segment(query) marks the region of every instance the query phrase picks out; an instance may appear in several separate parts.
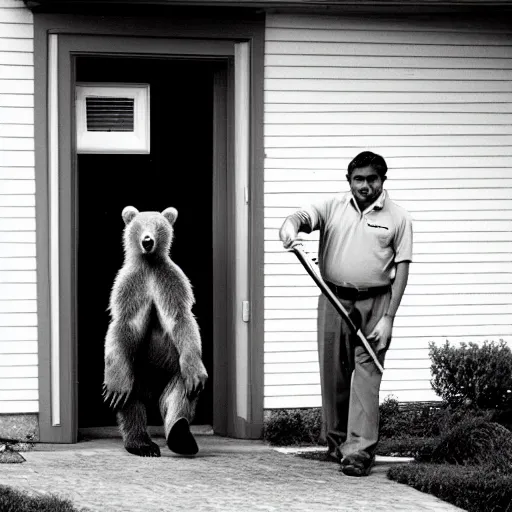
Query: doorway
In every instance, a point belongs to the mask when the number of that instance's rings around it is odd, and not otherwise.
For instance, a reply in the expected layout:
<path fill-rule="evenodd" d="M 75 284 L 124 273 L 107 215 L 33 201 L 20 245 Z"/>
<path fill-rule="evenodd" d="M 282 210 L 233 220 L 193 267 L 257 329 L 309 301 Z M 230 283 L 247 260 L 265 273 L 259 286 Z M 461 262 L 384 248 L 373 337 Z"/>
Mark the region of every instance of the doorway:
<path fill-rule="evenodd" d="M 146 155 L 108 154 L 79 154 L 77 162 L 77 328 L 78 358 L 78 427 L 93 427 L 115 425 L 115 416 L 102 400 L 104 340 L 109 321 L 108 302 L 113 281 L 123 262 L 122 234 L 124 226 L 120 213 L 127 204 L 134 206 L 140 211 L 161 211 L 170 206 L 177 208 L 178 214 L 170 257 L 181 267 L 192 283 L 196 301 L 193 311 L 198 321 L 201 332 L 204 362 L 209 375 L 208 383 L 199 400 L 194 423 L 212 425 L 213 413 L 213 289 L 212 221 L 215 205 L 213 199 L 213 103 L 214 74 L 223 64 L 219 62 L 150 58 L 77 57 L 76 82 L 145 83 L 150 85 L 150 153 Z M 148 410 L 148 424 L 160 425 L 162 420 L 154 403 Z"/>

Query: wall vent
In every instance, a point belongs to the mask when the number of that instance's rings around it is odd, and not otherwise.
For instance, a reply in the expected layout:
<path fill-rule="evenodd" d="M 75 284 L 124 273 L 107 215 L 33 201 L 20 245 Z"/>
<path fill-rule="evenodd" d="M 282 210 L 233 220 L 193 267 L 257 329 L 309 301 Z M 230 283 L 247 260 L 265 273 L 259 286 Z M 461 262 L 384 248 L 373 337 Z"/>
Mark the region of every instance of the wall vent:
<path fill-rule="evenodd" d="M 149 84 L 89 84 L 77 84 L 76 91 L 77 149 L 78 153 L 150 153 L 149 133 L 150 106 L 149 101 Z"/>
<path fill-rule="evenodd" d="M 112 132 L 134 132 L 134 98 L 102 97 L 86 97 L 86 107 L 87 131 Z"/>

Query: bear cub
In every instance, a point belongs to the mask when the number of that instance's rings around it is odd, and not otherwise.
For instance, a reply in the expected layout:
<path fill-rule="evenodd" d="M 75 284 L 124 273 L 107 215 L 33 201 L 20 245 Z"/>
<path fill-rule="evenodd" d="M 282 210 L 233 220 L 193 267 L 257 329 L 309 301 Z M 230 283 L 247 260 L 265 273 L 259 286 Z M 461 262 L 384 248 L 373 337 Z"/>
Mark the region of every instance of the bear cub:
<path fill-rule="evenodd" d="M 183 272 L 171 259 L 169 254 L 173 239 L 173 226 L 179 213 L 172 206 L 161 212 L 140 212 L 132 206 L 128 206 L 121 212 L 124 223 L 124 264 L 116 276 L 111 293 L 109 309 L 111 318 L 105 340 L 104 397 L 115 410 L 125 449 L 130 453 L 141 456 L 160 457 L 160 448 L 151 439 L 147 429 L 146 403 L 153 398 L 157 398 L 164 425 L 167 446 L 175 453 L 189 455 L 197 454 L 198 446 L 188 426 L 193 418 L 198 395 L 204 387 L 208 376 L 202 361 L 201 339 L 198 326 L 192 311 L 194 298 L 190 282 Z"/>

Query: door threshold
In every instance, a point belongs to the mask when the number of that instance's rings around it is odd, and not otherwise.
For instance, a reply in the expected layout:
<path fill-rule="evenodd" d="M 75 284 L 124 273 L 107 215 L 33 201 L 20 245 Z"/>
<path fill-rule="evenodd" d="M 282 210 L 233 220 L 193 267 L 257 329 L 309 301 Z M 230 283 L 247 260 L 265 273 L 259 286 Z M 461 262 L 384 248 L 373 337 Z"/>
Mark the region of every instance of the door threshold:
<path fill-rule="evenodd" d="M 121 435 L 117 426 L 104 426 L 100 427 L 94 427 L 78 428 L 78 440 L 81 441 L 92 439 L 115 438 L 121 438 Z M 193 435 L 214 435 L 213 428 L 211 425 L 191 425 L 190 429 Z M 148 431 L 151 437 L 157 438 L 159 437 L 164 438 L 164 433 L 163 426 L 148 426 Z"/>

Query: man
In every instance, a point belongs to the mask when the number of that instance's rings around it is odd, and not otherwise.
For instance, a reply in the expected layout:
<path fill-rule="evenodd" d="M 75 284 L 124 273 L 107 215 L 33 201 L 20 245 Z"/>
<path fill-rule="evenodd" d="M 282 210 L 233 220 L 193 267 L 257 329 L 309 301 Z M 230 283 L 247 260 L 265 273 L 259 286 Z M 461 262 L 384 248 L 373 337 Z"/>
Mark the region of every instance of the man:
<path fill-rule="evenodd" d="M 341 196 L 337 195 L 298 211 L 286 218 L 280 230 L 280 238 L 285 248 L 290 249 L 297 241 L 298 233 L 320 230 L 319 267 L 321 275 L 350 315 L 357 309 L 361 319 L 361 328 L 382 364 L 391 339 L 393 322 L 407 283 L 412 253 L 412 224 L 410 216 L 405 210 L 391 201 L 383 187 L 386 177 L 387 167 L 384 157 L 365 150 L 349 163 L 347 177 L 351 192 Z M 379 390 L 382 376 L 371 357 L 324 295 L 319 297 L 318 326 L 318 340 L 323 408 L 323 434 L 327 441 L 329 453 L 340 460 L 342 473 L 352 476 L 365 476 L 369 474 L 374 461 L 379 429 Z"/>

